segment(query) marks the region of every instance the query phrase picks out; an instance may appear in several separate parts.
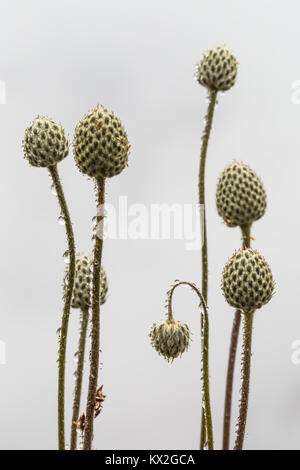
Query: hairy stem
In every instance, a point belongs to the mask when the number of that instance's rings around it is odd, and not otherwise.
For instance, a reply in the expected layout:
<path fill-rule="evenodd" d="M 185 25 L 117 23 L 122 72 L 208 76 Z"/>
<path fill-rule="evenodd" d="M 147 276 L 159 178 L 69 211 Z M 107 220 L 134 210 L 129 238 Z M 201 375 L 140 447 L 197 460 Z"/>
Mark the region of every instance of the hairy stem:
<path fill-rule="evenodd" d="M 209 373 L 209 321 L 207 307 L 204 297 L 197 287 L 193 284 L 188 282 L 178 282 L 173 286 L 169 292 L 168 303 L 168 319 L 173 320 L 172 305 L 173 294 L 176 288 L 181 285 L 186 285 L 192 288 L 194 292 L 198 295 L 203 311 L 201 316 L 202 318 L 201 322 L 203 329 L 201 333 L 202 341 L 202 362 L 203 384 L 204 417 L 205 417 L 208 450 L 214 450 L 212 415 L 211 412 L 210 396 Z"/>
<path fill-rule="evenodd" d="M 250 248 L 251 242 L 251 230 L 252 224 L 246 224 L 242 226 L 241 225 L 242 238 L 243 244 L 243 248 Z"/>
<path fill-rule="evenodd" d="M 209 138 L 212 126 L 212 122 L 213 118 L 216 101 L 217 93 L 216 91 L 209 91 L 209 102 L 207 112 L 205 119 L 206 123 L 202 137 L 202 144 L 200 157 L 199 180 L 199 201 L 201 213 L 201 218 L 202 242 L 202 293 L 205 300 L 207 303 L 208 281 L 208 266 L 207 243 L 206 217 L 205 208 L 205 176 L 206 158 Z"/>
<path fill-rule="evenodd" d="M 225 397 L 224 414 L 223 431 L 223 450 L 228 450 L 230 443 L 230 432 L 231 416 L 232 396 L 233 384 L 235 365 L 237 346 L 238 342 L 242 311 L 236 310 L 235 314 L 232 328 L 231 339 L 227 371 L 226 388 Z"/>
<path fill-rule="evenodd" d="M 87 331 L 89 314 L 88 308 L 81 311 L 80 334 L 77 355 L 77 361 L 76 378 L 74 392 L 73 409 L 71 429 L 71 433 L 70 450 L 76 450 L 77 444 L 77 421 L 79 416 L 81 396 L 82 384 L 84 365 L 85 351 Z"/>
<path fill-rule="evenodd" d="M 100 344 L 100 275 L 102 259 L 103 241 L 103 233 L 97 233 L 96 236 L 94 248 L 93 273 L 92 298 L 92 319 L 91 342 L 90 365 L 89 385 L 88 390 L 84 439 L 84 450 L 91 450 L 93 437 L 94 417 L 94 413 L 96 393 L 98 378 Z M 98 190 L 98 201 L 97 219 L 98 227 L 102 227 L 104 216 L 103 211 L 105 196 L 105 178 L 99 178 L 97 182 Z M 99 213 L 99 208 L 102 208 L 100 216 Z"/>
<path fill-rule="evenodd" d="M 202 138 L 202 143 L 200 156 L 199 179 L 198 183 L 199 195 L 199 199 L 201 222 L 202 244 L 202 292 L 205 302 L 207 302 L 208 286 L 208 270 L 207 235 L 205 204 L 205 176 L 206 158 L 209 138 L 212 126 L 212 122 L 213 118 L 217 95 L 217 91 L 209 91 L 209 102 L 207 112 L 205 119 L 205 126 Z M 204 411 L 202 411 L 202 418 L 200 442 L 200 449 L 203 450 L 206 442 L 206 428 Z M 204 327 L 201 324 L 201 329 Z"/>
<path fill-rule="evenodd" d="M 65 434 L 64 411 L 65 379 L 65 373 L 66 351 L 68 327 L 74 281 L 75 273 L 75 245 L 72 225 L 66 201 L 56 165 L 49 167 L 49 172 L 52 178 L 57 195 L 61 210 L 61 212 L 65 222 L 66 232 L 68 243 L 69 260 L 68 279 L 68 286 L 64 301 L 64 306 L 60 334 L 59 355 L 58 362 L 58 438 L 59 450 L 65 450 Z"/>
<path fill-rule="evenodd" d="M 247 418 L 249 395 L 250 381 L 251 357 L 252 339 L 252 329 L 253 323 L 254 311 L 250 312 L 244 314 L 244 338 L 243 347 L 242 370 L 242 388 L 238 421 L 236 438 L 234 450 L 242 450 L 244 441 L 246 424 Z"/>
<path fill-rule="evenodd" d="M 241 317 L 242 312 L 240 310 L 236 310 L 233 322 L 231 337 L 227 370 L 226 386 L 225 397 L 224 414 L 223 429 L 223 443 L 222 450 L 228 450 L 230 445 L 230 435 L 231 413 L 233 386 L 234 373 L 235 367 L 236 355 L 240 329 Z M 241 227 L 243 244 L 243 248 L 249 248 L 251 240 L 251 224 L 246 224 Z"/>

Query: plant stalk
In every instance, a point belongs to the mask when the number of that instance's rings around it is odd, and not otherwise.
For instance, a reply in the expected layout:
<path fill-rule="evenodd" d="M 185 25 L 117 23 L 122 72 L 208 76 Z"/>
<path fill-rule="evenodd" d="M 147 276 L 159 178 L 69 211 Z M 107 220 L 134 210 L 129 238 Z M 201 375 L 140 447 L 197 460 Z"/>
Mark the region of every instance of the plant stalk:
<path fill-rule="evenodd" d="M 242 450 L 244 441 L 246 424 L 247 418 L 249 395 L 250 381 L 251 359 L 252 338 L 253 324 L 253 320 L 255 311 L 251 311 L 253 312 L 244 313 L 244 338 L 243 347 L 242 370 L 242 390 L 241 395 L 239 415 L 237 428 L 237 432 L 234 450 Z"/>
<path fill-rule="evenodd" d="M 168 319 L 173 320 L 172 305 L 173 294 L 176 288 L 181 285 L 188 285 L 198 295 L 203 311 L 201 315 L 202 318 L 201 323 L 203 326 L 203 331 L 201 332 L 202 342 L 202 357 L 203 389 L 204 414 L 206 426 L 207 444 L 209 450 L 214 450 L 213 429 L 210 398 L 209 371 L 209 322 L 207 306 L 204 297 L 197 287 L 193 284 L 188 282 L 178 282 L 173 286 L 169 292 L 168 305 Z"/>
<path fill-rule="evenodd" d="M 208 95 L 209 101 L 207 112 L 205 119 L 205 127 L 202 136 L 202 143 L 200 156 L 199 179 L 198 185 L 199 193 L 199 199 L 201 223 L 202 243 L 202 293 L 205 301 L 207 304 L 208 292 L 208 270 L 207 235 L 205 203 L 205 172 L 208 143 L 211 131 L 214 112 L 217 96 L 217 91 L 210 90 Z M 205 414 L 202 406 L 202 416 L 200 442 L 200 450 L 204 449 L 206 441 L 206 431 Z M 203 329 L 203 325 L 201 323 L 201 330 Z"/>
<path fill-rule="evenodd" d="M 57 195 L 63 217 L 65 221 L 66 232 L 68 243 L 69 260 L 68 279 L 68 285 L 64 300 L 64 306 L 60 334 L 59 354 L 58 363 L 58 440 L 59 450 L 65 450 L 65 433 L 64 412 L 65 390 L 65 374 L 66 352 L 67 338 L 69 319 L 72 297 L 75 273 L 75 245 L 72 225 L 66 201 L 56 165 L 49 167 L 49 172 L 52 178 Z"/>
<path fill-rule="evenodd" d="M 231 409 L 232 405 L 233 382 L 234 376 L 235 365 L 237 348 L 238 343 L 241 319 L 242 310 L 236 310 L 233 322 L 231 337 L 227 370 L 226 386 L 225 397 L 224 414 L 223 429 L 223 443 L 222 450 L 229 450 L 230 442 Z M 246 224 L 241 226 L 243 246 L 245 248 L 250 248 L 251 238 L 251 224 Z"/>
<path fill-rule="evenodd" d="M 77 363 L 75 387 L 74 392 L 73 409 L 71 429 L 71 433 L 70 450 L 76 450 L 77 446 L 77 421 L 79 416 L 81 396 L 82 385 L 84 365 L 85 351 L 87 331 L 89 314 L 89 309 L 82 309 L 81 313 L 80 330 L 80 334 L 77 355 Z"/>
<path fill-rule="evenodd" d="M 100 342 L 100 275 L 102 259 L 103 241 L 103 235 L 101 232 L 100 236 L 96 235 L 94 249 L 93 272 L 92 299 L 92 319 L 91 342 L 90 365 L 90 371 L 85 423 L 84 440 L 84 450 L 91 450 L 92 446 L 94 421 L 94 413 L 98 375 L 99 364 Z M 99 208 L 103 208 L 101 212 L 103 212 L 105 197 L 105 179 L 100 177 L 97 181 L 98 194 L 97 225 L 98 227 L 103 225 L 104 214 L 99 215 Z"/>
<path fill-rule="evenodd" d="M 229 450 L 230 442 L 230 431 L 231 417 L 232 395 L 235 364 L 237 348 L 241 320 L 241 316 L 242 312 L 240 310 L 236 310 L 233 322 L 230 347 L 229 354 L 227 372 L 226 386 L 225 399 L 224 412 L 223 433 L 223 443 L 222 450 Z"/>

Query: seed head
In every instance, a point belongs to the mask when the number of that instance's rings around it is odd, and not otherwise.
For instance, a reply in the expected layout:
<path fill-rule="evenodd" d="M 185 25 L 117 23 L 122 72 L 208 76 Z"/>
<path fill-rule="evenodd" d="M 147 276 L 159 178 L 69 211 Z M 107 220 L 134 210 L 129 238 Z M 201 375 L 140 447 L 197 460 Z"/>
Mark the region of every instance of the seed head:
<path fill-rule="evenodd" d="M 69 151 L 69 141 L 65 134 L 63 127 L 47 117 L 37 117 L 26 130 L 23 145 L 24 155 L 31 165 L 37 167 L 50 167 L 56 164 L 67 156 Z"/>
<path fill-rule="evenodd" d="M 233 54 L 228 50 L 226 46 L 219 46 L 206 51 L 196 69 L 196 78 L 200 84 L 212 91 L 225 91 L 230 89 L 235 83 L 237 72 L 237 61 Z"/>
<path fill-rule="evenodd" d="M 179 356 L 188 349 L 190 338 L 190 333 L 188 325 L 176 320 L 167 320 L 157 323 L 153 324 L 149 335 L 151 339 L 151 343 L 158 353 L 164 357 L 168 362 L 173 360 Z"/>
<path fill-rule="evenodd" d="M 90 307 L 91 303 L 91 292 L 92 272 L 93 258 L 85 254 L 79 254 L 76 256 L 75 275 L 72 303 L 72 308 L 86 309 Z M 100 287 L 100 303 L 104 304 L 106 300 L 108 289 L 108 284 L 106 274 L 103 268 L 101 268 Z M 66 269 L 64 284 L 64 293 L 66 294 L 68 283 L 68 270 Z"/>
<path fill-rule="evenodd" d="M 247 313 L 260 308 L 265 304 L 269 302 L 273 294 L 274 288 L 274 283 L 272 274 L 269 266 L 263 257 L 256 251 L 248 248 L 237 251 L 228 261 L 223 271 L 222 284 L 222 289 L 227 302 L 234 307 L 242 310 Z"/>
<path fill-rule="evenodd" d="M 103 107 L 97 106 L 94 110 L 85 115 L 76 127 L 73 146 L 76 164 L 81 172 L 95 178 L 104 177 L 111 177 L 120 173 L 128 165 L 128 156 L 130 147 L 126 133 L 119 119 L 112 113 Z"/>
<path fill-rule="evenodd" d="M 267 203 L 266 198 L 266 193 L 262 181 L 249 166 L 241 162 L 233 162 L 226 167 L 220 177 L 217 185 L 216 198 L 216 202 L 218 214 L 222 217 L 226 224 L 231 227 L 247 225 L 261 218 L 265 212 Z"/>

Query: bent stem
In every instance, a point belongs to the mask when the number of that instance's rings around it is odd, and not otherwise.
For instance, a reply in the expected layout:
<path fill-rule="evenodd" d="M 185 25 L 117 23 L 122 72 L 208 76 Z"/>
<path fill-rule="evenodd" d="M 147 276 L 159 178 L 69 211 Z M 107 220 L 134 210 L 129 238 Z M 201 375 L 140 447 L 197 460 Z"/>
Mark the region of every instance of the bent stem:
<path fill-rule="evenodd" d="M 77 361 L 76 378 L 74 392 L 73 409 L 71 429 L 71 433 L 70 450 L 76 450 L 77 444 L 77 422 L 79 415 L 81 396 L 83 374 L 86 340 L 88 323 L 89 313 L 88 309 L 83 309 L 81 312 L 80 330 L 80 334 L 77 355 Z"/>
<path fill-rule="evenodd" d="M 242 369 L 242 390 L 241 395 L 239 415 L 237 427 L 237 432 L 234 450 L 242 450 L 244 441 L 246 424 L 247 418 L 249 395 L 250 381 L 251 357 L 253 321 L 255 311 L 251 311 L 253 312 L 244 313 L 244 341 L 243 346 Z"/>
<path fill-rule="evenodd" d="M 100 341 L 100 275 L 102 258 L 103 242 L 103 222 L 104 216 L 103 211 L 105 196 L 105 179 L 100 177 L 97 181 L 98 196 L 97 223 L 97 227 L 100 227 L 100 232 L 96 234 L 94 250 L 93 271 L 92 300 L 92 319 L 91 342 L 90 365 L 90 370 L 88 391 L 84 437 L 84 450 L 91 450 L 93 437 L 94 415 L 95 402 L 98 377 Z M 99 209 L 101 209 L 101 215 L 99 215 Z"/>
<path fill-rule="evenodd" d="M 233 322 L 231 337 L 227 370 L 226 386 L 225 397 L 224 414 L 223 429 L 223 443 L 222 450 L 228 450 L 230 445 L 230 435 L 231 415 L 233 384 L 235 365 L 237 348 L 240 328 L 241 318 L 241 310 L 236 310 Z M 241 226 L 243 245 L 244 248 L 250 248 L 251 234 L 251 224 L 246 224 Z"/>
<path fill-rule="evenodd" d="M 75 273 L 75 245 L 72 225 L 66 201 L 56 165 L 49 167 L 49 172 L 52 178 L 57 195 L 61 210 L 61 212 L 65 222 L 66 232 L 68 243 L 69 260 L 68 279 L 68 285 L 64 300 L 64 306 L 60 334 L 59 354 L 58 363 L 58 438 L 59 450 L 65 450 L 65 434 L 64 411 L 65 379 L 66 348 L 69 319 L 74 281 Z"/>
<path fill-rule="evenodd" d="M 173 295 L 176 288 L 181 285 L 186 285 L 192 288 L 199 298 L 202 308 L 201 319 L 201 323 L 203 326 L 203 330 L 201 335 L 202 341 L 202 352 L 203 394 L 205 423 L 206 423 L 207 440 L 208 450 L 214 450 L 212 415 L 211 412 L 210 396 L 209 373 L 209 321 L 207 307 L 204 297 L 197 287 L 193 284 L 188 282 L 178 282 L 170 289 L 168 296 L 168 319 L 173 321 L 172 304 Z"/>
<path fill-rule="evenodd" d="M 208 264 L 207 241 L 206 215 L 205 210 L 205 176 L 206 158 L 209 138 L 210 136 L 213 118 L 217 95 L 217 91 L 209 91 L 209 96 L 208 94 L 209 102 L 207 112 L 205 119 L 205 126 L 202 137 L 202 143 L 200 156 L 199 179 L 198 183 L 201 224 L 202 242 L 202 292 L 205 302 L 207 302 L 208 286 Z M 200 445 L 200 449 L 203 450 L 206 442 L 206 430 L 205 415 L 202 410 L 202 415 Z M 203 325 L 201 322 L 201 330 L 203 330 Z"/>

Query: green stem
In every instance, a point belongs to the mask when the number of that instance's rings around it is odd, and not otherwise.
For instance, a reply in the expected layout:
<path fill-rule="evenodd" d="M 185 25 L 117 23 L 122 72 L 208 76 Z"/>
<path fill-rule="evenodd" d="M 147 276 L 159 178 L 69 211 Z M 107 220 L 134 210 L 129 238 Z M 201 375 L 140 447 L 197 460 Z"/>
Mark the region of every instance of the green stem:
<path fill-rule="evenodd" d="M 204 414 L 206 426 L 207 440 L 208 450 L 214 450 L 212 415 L 211 412 L 210 396 L 209 373 L 209 322 L 207 306 L 204 297 L 197 287 L 193 284 L 188 282 L 178 282 L 173 286 L 169 292 L 168 303 L 168 319 L 173 320 L 172 305 L 173 294 L 176 288 L 181 285 L 186 285 L 192 288 L 199 298 L 203 311 L 201 316 L 202 318 L 201 324 L 203 325 L 203 329 L 201 333 L 202 337 L 202 362 L 203 384 L 203 388 Z"/>
<path fill-rule="evenodd" d="M 91 342 L 90 367 L 88 394 L 87 401 L 85 426 L 84 439 L 84 450 L 91 450 L 93 437 L 94 417 L 94 413 L 96 393 L 98 378 L 100 339 L 100 275 L 102 259 L 103 239 L 102 235 L 96 236 L 94 250 L 93 273 L 92 300 L 92 319 Z M 105 193 L 105 179 L 101 178 L 97 181 L 98 189 L 98 210 L 104 207 Z M 98 211 L 97 221 L 98 225 L 103 223 L 104 215 L 99 215 Z"/>
<path fill-rule="evenodd" d="M 230 435 L 231 413 L 233 387 L 233 383 L 236 357 L 236 355 L 239 335 L 241 319 L 241 310 L 236 310 L 233 323 L 231 337 L 227 370 L 226 388 L 225 395 L 224 415 L 223 428 L 223 450 L 228 450 L 230 445 Z M 244 248 L 249 248 L 251 241 L 251 224 L 246 224 L 241 226 L 243 245 Z"/>
<path fill-rule="evenodd" d="M 207 241 L 206 213 L 205 210 L 205 174 L 206 158 L 209 138 L 212 126 L 212 122 L 213 118 L 217 95 L 217 91 L 209 91 L 209 102 L 207 112 L 205 119 L 206 121 L 204 131 L 202 137 L 202 144 L 200 156 L 199 179 L 198 185 L 199 191 L 199 200 L 201 221 L 202 243 L 202 292 L 205 302 L 207 302 L 208 286 L 208 264 Z M 202 410 L 201 438 L 200 436 L 200 449 L 203 450 L 206 442 L 206 429 L 204 412 Z"/>
<path fill-rule="evenodd" d="M 242 234 L 243 248 L 250 248 L 251 242 L 251 230 L 252 224 L 250 223 L 251 224 L 246 224 L 242 226 L 241 227 Z"/>
<path fill-rule="evenodd" d="M 78 349 L 77 354 L 77 361 L 76 377 L 74 393 L 73 408 L 72 420 L 71 429 L 71 433 L 70 450 L 76 450 L 77 444 L 77 421 L 79 416 L 81 396 L 83 374 L 86 340 L 88 323 L 89 313 L 88 308 L 81 311 L 80 333 Z"/>
<path fill-rule="evenodd" d="M 68 279 L 68 286 L 64 301 L 64 306 L 60 334 L 59 354 L 58 365 L 58 438 L 59 450 L 65 450 L 65 434 L 64 411 L 65 379 L 66 346 L 67 342 L 67 338 L 69 318 L 75 274 L 75 245 L 72 225 L 66 201 L 56 165 L 49 167 L 49 172 L 52 178 L 57 195 L 63 218 L 64 218 L 68 243 L 69 260 Z"/>
<path fill-rule="evenodd" d="M 228 450 L 230 443 L 230 435 L 231 413 L 232 399 L 233 383 L 235 366 L 237 346 L 238 342 L 241 319 L 241 310 L 236 310 L 235 314 L 232 328 L 231 339 L 228 362 L 227 373 L 226 385 L 225 400 L 224 410 L 223 433 L 223 450 Z"/>
<path fill-rule="evenodd" d="M 244 314 L 244 338 L 243 347 L 242 370 L 242 390 L 241 395 L 239 415 L 237 428 L 237 432 L 234 450 L 242 450 L 244 441 L 246 424 L 247 418 L 249 395 L 250 381 L 251 359 L 252 337 L 254 311 L 250 312 Z"/>

